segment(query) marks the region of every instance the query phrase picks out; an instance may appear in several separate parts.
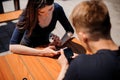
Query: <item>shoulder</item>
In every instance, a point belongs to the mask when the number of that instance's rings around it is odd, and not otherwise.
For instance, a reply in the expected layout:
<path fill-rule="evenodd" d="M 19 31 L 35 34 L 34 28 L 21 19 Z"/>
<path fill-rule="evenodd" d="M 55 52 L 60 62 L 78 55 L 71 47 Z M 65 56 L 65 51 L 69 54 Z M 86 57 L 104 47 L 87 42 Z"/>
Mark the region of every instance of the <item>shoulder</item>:
<path fill-rule="evenodd" d="M 19 17 L 18 22 L 23 22 L 25 20 L 26 16 L 25 12 L 26 14 L 26 10 L 25 8 Z"/>
<path fill-rule="evenodd" d="M 60 4 L 56 3 L 54 3 L 55 8 L 61 8 L 62 6 Z"/>
<path fill-rule="evenodd" d="M 77 65 L 83 64 L 84 62 L 85 61 L 89 59 L 87 57 L 89 56 L 85 54 L 80 54 L 80 55 L 76 57 L 76 58 L 71 61 L 72 64 Z M 87 59 L 86 60 L 86 58 L 87 58 Z M 78 63 L 79 63 L 80 64 L 78 64 Z"/>
<path fill-rule="evenodd" d="M 97 58 L 99 57 L 99 54 L 97 53 L 95 55 L 79 54 L 79 56 L 76 57 L 75 59 L 72 61 L 72 63 L 77 64 L 79 65 L 84 63 L 85 64 L 85 63 L 92 62 L 92 61 L 94 62 L 94 61 L 96 61 Z M 98 57 L 97 57 L 98 56 Z M 79 64 L 78 63 L 79 63 Z"/>
<path fill-rule="evenodd" d="M 54 3 L 54 6 L 55 10 L 63 10 L 63 8 L 60 4 L 56 3 Z"/>
<path fill-rule="evenodd" d="M 96 54 L 91 55 L 81 54 L 72 61 L 76 63 L 77 62 L 78 62 L 82 64 L 82 63 L 89 62 L 91 63 L 92 62 L 100 61 L 109 62 L 109 60 L 115 60 L 116 56 L 117 56 L 117 52 L 116 51 L 104 50 L 100 50 L 95 53 Z M 104 61 L 105 60 L 107 61 Z"/>

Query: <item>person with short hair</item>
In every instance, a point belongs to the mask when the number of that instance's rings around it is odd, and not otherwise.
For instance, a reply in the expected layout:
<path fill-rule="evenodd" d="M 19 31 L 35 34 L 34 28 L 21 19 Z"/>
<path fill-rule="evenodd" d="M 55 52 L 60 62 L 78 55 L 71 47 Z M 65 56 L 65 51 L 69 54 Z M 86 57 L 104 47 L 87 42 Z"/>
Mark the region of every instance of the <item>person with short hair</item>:
<path fill-rule="evenodd" d="M 72 12 L 71 17 L 72 23 L 76 31 L 78 37 L 81 43 L 86 50 L 90 53 L 86 53 L 80 54 L 72 60 L 70 64 L 68 62 L 66 58 L 65 57 L 63 50 L 61 50 L 61 55 L 58 60 L 61 65 L 61 69 L 60 73 L 58 77 L 58 80 L 120 80 L 120 48 L 112 39 L 110 34 L 111 26 L 110 18 L 109 13 L 107 7 L 103 1 L 101 0 L 92 0 L 88 1 L 84 1 L 80 3 L 76 6 Z"/>

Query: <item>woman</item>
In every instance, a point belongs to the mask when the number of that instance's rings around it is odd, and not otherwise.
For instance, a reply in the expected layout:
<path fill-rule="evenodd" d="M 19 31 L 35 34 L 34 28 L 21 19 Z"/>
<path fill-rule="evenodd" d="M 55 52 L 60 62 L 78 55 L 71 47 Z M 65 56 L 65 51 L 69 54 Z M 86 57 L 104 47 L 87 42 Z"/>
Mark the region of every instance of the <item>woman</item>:
<path fill-rule="evenodd" d="M 75 33 L 71 25 L 66 17 L 62 7 L 58 4 L 53 2 L 55 1 L 53 0 L 29 0 L 26 8 L 23 12 L 18 21 L 17 26 L 14 31 L 10 42 L 10 51 L 14 52 L 14 53 L 30 55 L 46 56 L 50 56 L 50 57 L 58 54 L 58 52 L 54 51 L 55 47 L 53 46 L 49 46 L 46 48 L 42 50 L 39 50 L 33 48 L 36 47 L 40 45 L 45 45 L 50 43 L 49 40 L 49 36 L 54 29 L 56 25 L 57 20 L 61 23 L 67 34 L 67 32 Z M 53 43 L 51 43 L 56 45 L 54 46 L 60 46 L 61 44 L 61 42 L 58 36 L 53 35 Z"/>

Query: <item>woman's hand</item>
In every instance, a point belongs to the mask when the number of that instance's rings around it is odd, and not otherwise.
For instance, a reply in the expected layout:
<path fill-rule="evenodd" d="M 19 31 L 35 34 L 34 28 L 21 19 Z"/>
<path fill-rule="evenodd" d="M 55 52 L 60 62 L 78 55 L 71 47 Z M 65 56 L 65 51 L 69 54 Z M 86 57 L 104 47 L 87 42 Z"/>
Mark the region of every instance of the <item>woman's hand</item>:
<path fill-rule="evenodd" d="M 50 43 L 51 41 L 50 45 L 59 46 L 61 46 L 61 41 L 59 37 L 57 35 L 51 34 L 50 37 Z"/>
<path fill-rule="evenodd" d="M 49 57 L 53 57 L 60 54 L 60 52 L 58 51 L 54 51 L 56 50 L 55 46 L 50 46 L 42 50 L 42 53 L 41 51 L 40 56 Z"/>

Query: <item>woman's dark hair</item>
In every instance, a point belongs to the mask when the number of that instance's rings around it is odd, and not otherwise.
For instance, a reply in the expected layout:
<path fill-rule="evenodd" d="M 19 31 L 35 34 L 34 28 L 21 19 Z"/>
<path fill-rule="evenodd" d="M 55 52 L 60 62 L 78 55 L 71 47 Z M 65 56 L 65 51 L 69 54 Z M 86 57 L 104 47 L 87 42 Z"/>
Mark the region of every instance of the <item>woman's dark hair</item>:
<path fill-rule="evenodd" d="M 17 25 L 18 28 L 24 30 L 24 29 L 28 29 L 29 31 L 28 35 L 30 36 L 31 34 L 33 29 L 35 28 L 37 21 L 38 11 L 37 13 L 38 9 L 45 7 L 47 5 L 52 5 L 54 2 L 54 0 L 28 0 L 28 2 L 26 8 L 21 15 L 22 16 L 18 22 Z"/>
<path fill-rule="evenodd" d="M 54 1 L 55 0 L 36 0 L 39 2 L 36 4 L 38 9 L 39 8 L 45 7 L 45 5 L 52 5 Z"/>

